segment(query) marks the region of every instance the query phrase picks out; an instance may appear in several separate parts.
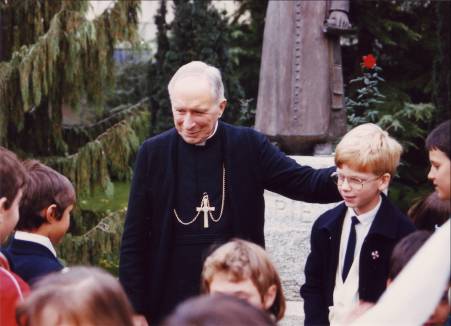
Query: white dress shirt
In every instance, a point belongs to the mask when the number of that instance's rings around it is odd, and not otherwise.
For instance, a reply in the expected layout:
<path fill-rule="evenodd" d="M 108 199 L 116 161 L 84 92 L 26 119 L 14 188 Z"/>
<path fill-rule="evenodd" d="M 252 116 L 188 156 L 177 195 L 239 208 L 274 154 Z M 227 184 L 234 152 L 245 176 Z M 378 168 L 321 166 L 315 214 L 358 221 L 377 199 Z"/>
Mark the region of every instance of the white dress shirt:
<path fill-rule="evenodd" d="M 352 208 L 348 208 L 344 220 L 341 234 L 338 265 L 336 272 L 336 277 L 333 295 L 333 306 L 329 307 L 329 320 L 332 325 L 337 325 L 355 306 L 359 301 L 358 286 L 359 288 L 359 265 L 361 248 L 373 222 L 382 202 L 382 198 L 380 196 L 378 203 L 373 209 L 366 213 L 359 215 Z M 352 222 L 351 220 L 352 216 L 356 216 L 359 221 L 355 226 L 356 234 L 356 243 L 354 257 L 352 264 L 345 282 L 342 279 L 342 271 Z"/>

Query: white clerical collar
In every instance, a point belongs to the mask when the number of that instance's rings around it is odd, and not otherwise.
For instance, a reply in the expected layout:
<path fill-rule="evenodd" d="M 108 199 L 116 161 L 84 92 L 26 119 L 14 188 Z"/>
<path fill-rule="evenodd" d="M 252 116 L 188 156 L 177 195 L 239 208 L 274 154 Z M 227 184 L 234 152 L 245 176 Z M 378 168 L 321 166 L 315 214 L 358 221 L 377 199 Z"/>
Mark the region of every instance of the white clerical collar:
<path fill-rule="evenodd" d="M 14 238 L 18 240 L 28 241 L 33 242 L 40 244 L 44 246 L 51 251 L 54 256 L 57 257 L 56 251 L 55 250 L 49 238 L 45 236 L 33 233 L 26 232 L 22 231 L 16 231 L 14 235 Z"/>
<path fill-rule="evenodd" d="M 353 208 L 348 208 L 348 216 L 356 216 L 359 221 L 361 225 L 365 225 L 370 224 L 374 221 L 376 215 L 381 205 L 382 201 L 382 199 L 380 195 L 379 196 L 379 200 L 377 205 L 371 210 L 363 214 L 358 215 Z"/>
<path fill-rule="evenodd" d="M 217 130 L 218 126 L 218 121 L 217 119 L 214 130 L 213 131 L 210 136 L 209 135 L 205 141 L 201 143 L 195 144 L 197 146 L 204 146 L 206 145 L 206 141 L 214 136 Z"/>

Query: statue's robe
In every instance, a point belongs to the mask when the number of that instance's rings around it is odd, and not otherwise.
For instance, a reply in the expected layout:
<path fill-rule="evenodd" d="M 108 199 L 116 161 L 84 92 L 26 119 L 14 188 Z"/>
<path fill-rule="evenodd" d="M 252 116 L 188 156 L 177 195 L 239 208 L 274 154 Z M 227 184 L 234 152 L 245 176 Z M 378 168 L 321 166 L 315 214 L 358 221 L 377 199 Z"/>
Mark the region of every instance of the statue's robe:
<path fill-rule="evenodd" d="M 199 282 L 203 255 L 211 243 L 224 241 L 235 236 L 264 246 L 264 188 L 297 200 L 324 203 L 340 201 L 338 190 L 329 175 L 335 171 L 334 167 L 317 170 L 307 166 L 301 166 L 286 156 L 270 143 L 266 137 L 250 128 L 236 127 L 220 122 L 215 136 L 207 142 L 204 149 L 185 144 L 174 128 L 145 141 L 139 151 L 136 161 L 121 247 L 119 278 L 136 312 L 144 315 L 152 322 L 159 321 L 173 306 L 186 297 L 199 293 Z M 218 217 L 222 187 L 222 162 L 226 170 L 225 208 L 221 220 L 217 223 L 209 221 L 210 227 L 203 230 L 203 216 L 187 227 L 178 222 L 174 213 L 175 208 L 181 220 L 187 223 L 193 216 L 194 207 L 198 207 L 201 194 L 206 191 L 210 196 L 210 204 L 215 207 L 214 218 Z"/>
<path fill-rule="evenodd" d="M 349 1 L 293 1 L 269 1 L 266 16 L 260 75 L 255 128 L 279 143 L 283 150 L 294 153 L 310 152 L 314 144 L 332 141 L 346 132 L 346 117 L 344 106 L 341 60 L 339 49 L 339 38 L 327 37 L 321 29 L 331 10 L 349 11 Z"/>

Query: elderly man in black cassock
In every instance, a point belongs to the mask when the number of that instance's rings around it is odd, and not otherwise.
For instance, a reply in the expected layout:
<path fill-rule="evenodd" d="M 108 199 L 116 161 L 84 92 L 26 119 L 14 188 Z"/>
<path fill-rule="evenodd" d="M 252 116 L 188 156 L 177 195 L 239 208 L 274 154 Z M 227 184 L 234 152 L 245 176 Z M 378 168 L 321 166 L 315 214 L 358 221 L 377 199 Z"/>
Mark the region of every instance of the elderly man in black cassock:
<path fill-rule="evenodd" d="M 180 302 L 200 292 L 200 276 L 204 255 L 211 244 L 224 242 L 234 237 L 242 238 L 264 246 L 264 200 L 263 193 L 265 189 L 296 200 L 319 203 L 335 202 L 341 199 L 330 175 L 335 171 L 334 167 L 316 170 L 307 166 L 301 166 L 286 156 L 269 142 L 265 136 L 250 128 L 232 126 L 219 120 L 226 107 L 223 84 L 219 70 L 202 62 L 194 61 L 179 68 L 168 85 L 175 127 L 145 141 L 140 148 L 136 161 L 120 254 L 120 280 L 137 313 L 144 315 L 148 321 L 158 322 Z"/>

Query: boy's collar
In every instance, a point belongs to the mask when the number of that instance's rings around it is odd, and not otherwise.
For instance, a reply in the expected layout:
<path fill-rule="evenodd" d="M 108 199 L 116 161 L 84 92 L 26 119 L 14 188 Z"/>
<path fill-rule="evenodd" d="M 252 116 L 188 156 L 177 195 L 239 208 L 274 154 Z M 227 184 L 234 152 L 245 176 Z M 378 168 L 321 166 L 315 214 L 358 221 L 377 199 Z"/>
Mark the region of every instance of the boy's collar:
<path fill-rule="evenodd" d="M 382 198 L 380 194 L 379 196 L 379 200 L 377 204 L 369 211 L 365 213 L 358 215 L 353 208 L 348 208 L 348 213 L 349 217 L 354 216 L 356 216 L 360 223 L 360 224 L 364 225 L 372 223 L 382 203 Z"/>
<path fill-rule="evenodd" d="M 18 240 L 28 241 L 33 242 L 40 244 L 50 250 L 55 257 L 57 257 L 56 251 L 55 250 L 49 238 L 45 236 L 34 233 L 27 232 L 23 231 L 16 231 L 14 235 L 14 238 Z"/>

